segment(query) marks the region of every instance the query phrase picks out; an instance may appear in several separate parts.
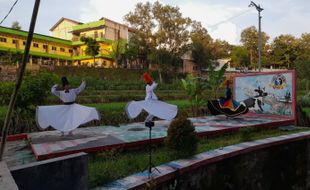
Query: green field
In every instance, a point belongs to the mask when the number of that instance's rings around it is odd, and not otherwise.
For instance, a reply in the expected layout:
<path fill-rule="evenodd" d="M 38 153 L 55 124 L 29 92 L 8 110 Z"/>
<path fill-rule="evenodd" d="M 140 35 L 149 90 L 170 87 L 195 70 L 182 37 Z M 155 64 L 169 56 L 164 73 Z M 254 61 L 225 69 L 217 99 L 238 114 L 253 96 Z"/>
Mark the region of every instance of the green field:
<path fill-rule="evenodd" d="M 124 111 L 125 107 L 126 106 L 128 102 L 114 102 L 112 103 L 91 104 L 85 104 L 88 106 L 94 107 L 100 112 L 120 112 Z M 188 101 L 186 100 L 168 100 L 167 103 L 173 104 L 178 106 L 179 109 L 186 109 L 190 107 L 190 105 Z"/>

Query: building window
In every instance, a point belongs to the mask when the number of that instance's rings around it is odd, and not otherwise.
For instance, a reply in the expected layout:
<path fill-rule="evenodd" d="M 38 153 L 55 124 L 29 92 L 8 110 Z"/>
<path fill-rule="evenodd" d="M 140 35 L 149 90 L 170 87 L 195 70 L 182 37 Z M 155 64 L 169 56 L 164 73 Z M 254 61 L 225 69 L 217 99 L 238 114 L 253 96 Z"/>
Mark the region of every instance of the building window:
<path fill-rule="evenodd" d="M 26 41 L 23 41 L 23 45 L 25 46 L 26 45 Z"/>
<path fill-rule="evenodd" d="M 73 50 L 71 49 L 67 50 L 70 52 L 68 53 L 73 53 Z"/>
<path fill-rule="evenodd" d="M 52 50 L 56 51 L 58 49 L 56 47 L 52 46 Z"/>
<path fill-rule="evenodd" d="M 94 31 L 94 38 L 98 38 L 98 32 L 96 31 Z"/>
<path fill-rule="evenodd" d="M 65 49 L 64 48 L 60 48 L 61 53 L 62 52 L 65 52 Z"/>
<path fill-rule="evenodd" d="M 18 40 L 13 39 L 12 42 L 13 44 L 17 44 L 18 42 Z"/>
<path fill-rule="evenodd" d="M 38 48 L 39 46 L 39 44 L 37 43 L 33 43 L 33 47 L 34 47 Z"/>
<path fill-rule="evenodd" d="M 48 49 L 48 45 L 43 45 L 43 49 L 47 50 Z"/>
<path fill-rule="evenodd" d="M 8 41 L 6 40 L 8 39 L 0 37 L 0 42 L 4 42 L 4 43 Z"/>

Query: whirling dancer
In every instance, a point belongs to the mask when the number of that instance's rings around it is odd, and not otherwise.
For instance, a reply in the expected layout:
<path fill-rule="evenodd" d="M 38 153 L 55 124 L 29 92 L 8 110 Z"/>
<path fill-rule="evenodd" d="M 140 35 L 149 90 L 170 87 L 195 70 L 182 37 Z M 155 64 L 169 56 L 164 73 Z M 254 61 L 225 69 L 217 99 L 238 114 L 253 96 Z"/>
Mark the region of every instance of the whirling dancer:
<path fill-rule="evenodd" d="M 222 97 L 218 100 L 216 100 L 208 101 L 208 107 L 212 115 L 225 115 L 228 117 L 234 117 L 242 114 L 246 114 L 248 112 L 248 108 L 244 105 L 236 101 L 232 98 L 232 94 L 229 81 L 227 79 L 226 84 L 226 98 Z"/>
<path fill-rule="evenodd" d="M 80 93 L 84 90 L 86 85 L 84 80 L 79 87 L 74 89 L 70 89 L 69 83 L 66 77 L 62 77 L 62 82 L 63 90 L 57 90 L 57 85 L 54 85 L 51 90 L 51 93 L 60 98 L 64 105 L 40 106 L 37 107 L 36 114 L 36 119 L 37 123 L 40 127 L 44 129 L 50 126 L 62 132 L 62 135 L 64 135 L 64 132 L 69 132 L 69 135 L 72 135 L 72 131 L 81 125 L 93 120 L 100 120 L 100 116 L 96 109 L 94 108 L 83 106 L 75 103 L 76 97 Z"/>
<path fill-rule="evenodd" d="M 145 122 L 151 122 L 155 116 L 156 117 L 166 120 L 172 120 L 177 114 L 177 110 L 178 112 L 177 106 L 165 103 L 166 102 L 159 101 L 154 91 L 158 85 L 158 84 L 154 82 L 148 73 L 144 73 L 143 78 L 146 84 L 146 95 L 145 100 L 137 101 L 132 101 L 128 103 L 125 109 L 128 116 L 131 119 L 135 118 L 144 110 L 149 114 L 146 118 Z"/>

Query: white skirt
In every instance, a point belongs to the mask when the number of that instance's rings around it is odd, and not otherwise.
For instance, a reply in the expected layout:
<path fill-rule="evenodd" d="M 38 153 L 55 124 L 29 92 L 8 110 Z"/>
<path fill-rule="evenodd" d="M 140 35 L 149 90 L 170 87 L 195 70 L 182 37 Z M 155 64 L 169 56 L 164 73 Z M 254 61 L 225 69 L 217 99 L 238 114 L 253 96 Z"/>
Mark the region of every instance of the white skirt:
<path fill-rule="evenodd" d="M 100 116 L 98 112 L 95 108 L 88 107 L 77 104 L 73 103 L 75 104 L 67 105 L 62 105 L 42 106 L 38 106 L 36 110 L 36 119 L 37 123 L 40 128 L 44 129 L 50 126 L 60 131 L 67 132 L 75 129 L 81 125 L 93 120 L 100 120 Z"/>
<path fill-rule="evenodd" d="M 178 109 L 177 106 L 173 105 L 157 100 L 144 100 L 140 101 L 132 101 L 128 103 L 125 109 L 126 112 L 129 118 L 131 119 L 135 118 L 144 110 L 150 114 L 161 119 L 168 120 L 172 120 L 177 114 Z"/>

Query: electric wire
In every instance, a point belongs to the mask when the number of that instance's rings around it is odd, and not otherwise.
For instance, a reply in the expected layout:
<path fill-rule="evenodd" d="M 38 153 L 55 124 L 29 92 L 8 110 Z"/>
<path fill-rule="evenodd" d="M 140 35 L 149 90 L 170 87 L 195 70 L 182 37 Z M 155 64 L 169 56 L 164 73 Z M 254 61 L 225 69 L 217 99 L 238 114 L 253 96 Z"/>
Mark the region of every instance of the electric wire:
<path fill-rule="evenodd" d="M 12 11 L 15 5 L 17 4 L 18 0 L 16 0 L 12 6 L 11 7 L 9 11 L 6 15 L 2 20 L 0 23 L 0 25 L 3 23 Z"/>
<path fill-rule="evenodd" d="M 237 14 L 229 18 L 219 22 L 213 25 L 209 25 L 209 27 L 214 27 L 218 25 L 222 24 L 228 21 L 240 16 L 251 11 L 253 9 L 248 8 L 250 9 L 247 9 L 247 10 Z"/>

